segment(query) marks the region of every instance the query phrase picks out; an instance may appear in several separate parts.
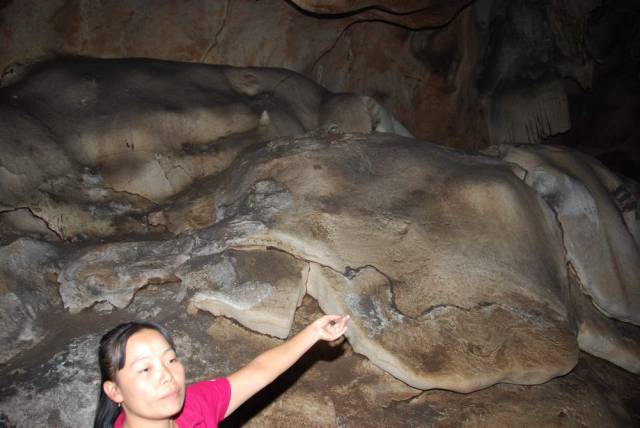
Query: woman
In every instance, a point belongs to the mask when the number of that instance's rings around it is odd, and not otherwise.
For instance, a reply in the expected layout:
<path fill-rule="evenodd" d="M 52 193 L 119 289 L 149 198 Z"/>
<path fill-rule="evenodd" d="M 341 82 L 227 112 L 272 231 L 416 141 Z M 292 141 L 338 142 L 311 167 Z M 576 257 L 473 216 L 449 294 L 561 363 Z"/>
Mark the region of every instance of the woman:
<path fill-rule="evenodd" d="M 249 398 L 294 364 L 301 356 L 319 340 L 331 341 L 343 336 L 349 316 L 326 315 L 313 322 L 290 340 L 261 354 L 246 366 L 225 378 L 195 383 L 185 387 L 184 368 L 177 358 L 172 338 L 163 327 L 151 322 L 131 322 L 118 325 L 102 337 L 98 353 L 102 379 L 99 401 L 93 428 L 193 427 L 210 428 L 217 427 L 219 421 L 231 413 Z"/>

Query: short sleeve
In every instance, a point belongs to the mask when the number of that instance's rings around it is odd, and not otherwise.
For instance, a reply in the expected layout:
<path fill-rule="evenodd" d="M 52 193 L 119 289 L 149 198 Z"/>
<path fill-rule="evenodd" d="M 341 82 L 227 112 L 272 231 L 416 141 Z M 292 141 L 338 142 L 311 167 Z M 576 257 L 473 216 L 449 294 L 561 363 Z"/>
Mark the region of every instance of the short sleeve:
<path fill-rule="evenodd" d="M 220 378 L 212 380 L 198 382 L 189 386 L 189 393 L 193 393 L 199 397 L 203 406 L 203 415 L 207 422 L 215 422 L 216 424 L 223 419 L 228 408 L 231 396 L 231 387 L 227 378 Z"/>

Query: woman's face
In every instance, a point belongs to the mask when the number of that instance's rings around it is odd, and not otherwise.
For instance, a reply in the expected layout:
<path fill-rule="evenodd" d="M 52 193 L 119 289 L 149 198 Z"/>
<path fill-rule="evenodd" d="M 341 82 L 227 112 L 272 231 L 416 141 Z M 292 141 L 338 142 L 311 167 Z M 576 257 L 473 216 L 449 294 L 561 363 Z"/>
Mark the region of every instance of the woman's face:
<path fill-rule="evenodd" d="M 144 329 L 132 335 L 128 340 L 126 346 L 125 366 L 116 373 L 116 382 L 112 385 L 115 395 L 115 399 L 107 392 L 110 398 L 117 402 L 121 402 L 125 410 L 127 419 L 145 419 L 160 420 L 170 418 L 180 411 L 184 402 L 185 388 L 184 368 L 178 360 L 174 351 L 161 334 L 154 330 Z"/>

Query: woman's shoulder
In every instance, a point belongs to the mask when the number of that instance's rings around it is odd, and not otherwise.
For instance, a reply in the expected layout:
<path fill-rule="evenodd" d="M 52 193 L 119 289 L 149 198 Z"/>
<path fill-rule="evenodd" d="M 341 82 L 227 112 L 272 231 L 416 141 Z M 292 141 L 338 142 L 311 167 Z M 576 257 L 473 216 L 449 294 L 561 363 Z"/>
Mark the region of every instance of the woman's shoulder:
<path fill-rule="evenodd" d="M 186 395 L 181 418 L 188 419 L 203 417 L 213 417 L 216 422 L 221 421 L 224 416 L 228 407 L 231 395 L 231 387 L 229 381 L 225 378 L 216 378 L 216 379 L 201 381 L 188 385 L 186 389 Z"/>
<path fill-rule="evenodd" d="M 230 384 L 227 378 L 223 377 L 209 380 L 198 381 L 187 386 L 186 390 L 187 392 L 187 396 L 191 394 L 224 394 L 228 392 L 230 393 Z"/>

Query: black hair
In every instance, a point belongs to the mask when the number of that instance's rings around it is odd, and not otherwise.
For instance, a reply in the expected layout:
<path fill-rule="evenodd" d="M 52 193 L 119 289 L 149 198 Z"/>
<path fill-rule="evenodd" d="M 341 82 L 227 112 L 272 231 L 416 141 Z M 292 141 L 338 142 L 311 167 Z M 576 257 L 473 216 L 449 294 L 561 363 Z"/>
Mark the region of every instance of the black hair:
<path fill-rule="evenodd" d="M 146 329 L 154 330 L 161 334 L 175 351 L 174 342 L 166 329 L 158 324 L 153 322 L 145 321 L 133 321 L 120 324 L 110 330 L 101 338 L 98 353 L 98 358 L 101 375 L 101 381 L 99 387 L 99 398 L 94 421 L 94 428 L 112 428 L 115 421 L 120 413 L 120 409 L 117 403 L 113 402 L 105 393 L 103 389 L 104 382 L 109 381 L 115 381 L 116 372 L 124 367 L 126 355 L 126 345 L 128 340 L 133 334 Z"/>

